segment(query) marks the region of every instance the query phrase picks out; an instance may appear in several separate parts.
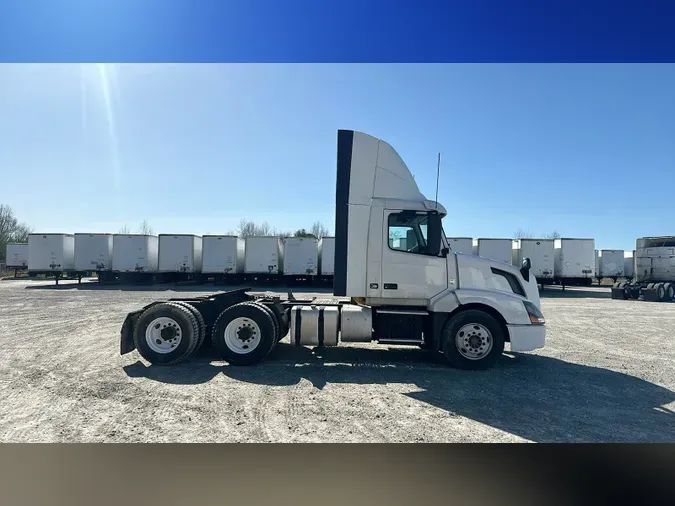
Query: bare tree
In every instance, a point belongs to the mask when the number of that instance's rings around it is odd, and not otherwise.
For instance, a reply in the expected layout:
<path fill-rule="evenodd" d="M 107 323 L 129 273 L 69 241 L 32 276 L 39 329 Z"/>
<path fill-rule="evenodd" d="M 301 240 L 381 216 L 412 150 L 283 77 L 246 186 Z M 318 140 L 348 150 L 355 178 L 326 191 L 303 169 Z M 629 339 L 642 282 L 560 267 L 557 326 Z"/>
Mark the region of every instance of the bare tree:
<path fill-rule="evenodd" d="M 309 231 L 312 235 L 318 239 L 320 239 L 329 235 L 329 231 L 320 221 L 316 221 L 312 226 Z"/>
<path fill-rule="evenodd" d="M 554 230 L 554 231 L 550 233 L 544 234 L 544 237 L 547 239 L 557 239 L 561 238 L 561 234 Z"/>
<path fill-rule="evenodd" d="M 153 235 L 154 231 L 147 221 L 148 220 L 143 220 L 143 221 L 140 225 L 138 231 L 138 233 L 145 235 Z"/>
<path fill-rule="evenodd" d="M 239 224 L 237 228 L 237 236 L 244 238 L 254 236 L 264 236 L 277 235 L 276 230 L 271 228 L 268 222 L 264 222 L 259 225 L 253 221 L 245 219 L 242 219 Z"/>
<path fill-rule="evenodd" d="M 5 263 L 6 247 L 7 243 L 12 242 L 26 242 L 29 234 L 33 231 L 31 228 L 24 224 L 19 222 L 15 216 L 9 205 L 0 204 L 0 261 Z"/>
<path fill-rule="evenodd" d="M 118 231 L 118 233 L 124 235 L 130 234 L 130 229 L 125 223 Z"/>
<path fill-rule="evenodd" d="M 518 240 L 519 239 L 529 239 L 534 237 L 534 236 L 530 231 L 519 228 L 514 234 L 514 239 Z"/>

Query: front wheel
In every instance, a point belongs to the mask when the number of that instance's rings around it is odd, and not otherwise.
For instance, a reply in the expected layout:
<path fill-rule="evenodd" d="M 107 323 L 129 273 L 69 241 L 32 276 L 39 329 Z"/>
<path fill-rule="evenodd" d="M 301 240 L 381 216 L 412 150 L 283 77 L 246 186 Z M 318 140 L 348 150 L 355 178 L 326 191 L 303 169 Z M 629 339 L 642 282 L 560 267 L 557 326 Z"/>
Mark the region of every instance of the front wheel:
<path fill-rule="evenodd" d="M 443 332 L 443 352 L 448 363 L 454 367 L 467 370 L 483 370 L 494 366 L 501 356 L 504 349 L 505 338 L 503 329 L 497 320 L 488 313 L 478 310 L 468 310 L 460 313 L 447 323 Z"/>

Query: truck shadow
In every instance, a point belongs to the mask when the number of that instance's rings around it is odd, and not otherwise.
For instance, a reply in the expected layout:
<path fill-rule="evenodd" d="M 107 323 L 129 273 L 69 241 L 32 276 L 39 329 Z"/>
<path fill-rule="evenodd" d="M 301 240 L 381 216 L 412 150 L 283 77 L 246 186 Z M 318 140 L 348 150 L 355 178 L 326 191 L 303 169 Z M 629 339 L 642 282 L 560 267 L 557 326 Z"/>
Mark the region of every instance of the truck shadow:
<path fill-rule="evenodd" d="M 211 364 L 210 350 L 204 350 L 199 356 L 177 367 L 148 367 L 139 361 L 124 368 L 129 377 L 142 377 L 165 383 L 194 384 L 206 383 L 221 372 L 231 379 L 254 384 L 274 386 L 292 386 L 305 379 L 321 390 L 328 384 L 414 384 L 419 390 L 403 394 L 452 414 L 460 415 L 532 441 L 543 442 L 672 442 L 675 438 L 675 413 L 664 406 L 675 401 L 675 392 L 638 378 L 609 370 L 576 364 L 544 356 L 521 354 L 504 355 L 495 368 L 483 372 L 460 371 L 432 361 L 426 351 L 413 349 L 326 348 L 320 351 L 294 347 L 282 342 L 263 363 L 251 367 L 217 366 Z"/>

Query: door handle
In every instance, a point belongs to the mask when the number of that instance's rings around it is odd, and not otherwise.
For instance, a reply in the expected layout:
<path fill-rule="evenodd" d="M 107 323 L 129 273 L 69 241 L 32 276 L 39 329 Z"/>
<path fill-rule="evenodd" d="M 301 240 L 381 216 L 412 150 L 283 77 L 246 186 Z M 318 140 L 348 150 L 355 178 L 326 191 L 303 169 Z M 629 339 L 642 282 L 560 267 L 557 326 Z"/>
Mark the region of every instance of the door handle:
<path fill-rule="evenodd" d="M 384 283 L 383 288 L 386 290 L 394 290 L 398 289 L 398 285 L 395 283 Z"/>

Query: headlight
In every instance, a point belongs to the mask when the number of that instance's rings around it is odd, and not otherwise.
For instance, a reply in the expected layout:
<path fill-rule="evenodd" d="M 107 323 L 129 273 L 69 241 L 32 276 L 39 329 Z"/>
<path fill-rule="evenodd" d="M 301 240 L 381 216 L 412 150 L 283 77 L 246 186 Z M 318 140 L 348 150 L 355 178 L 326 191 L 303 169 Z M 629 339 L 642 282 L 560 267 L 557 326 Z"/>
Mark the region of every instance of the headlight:
<path fill-rule="evenodd" d="M 545 319 L 539 308 L 532 303 L 528 301 L 523 301 L 525 307 L 528 314 L 530 320 L 532 324 L 541 325 L 545 324 Z"/>

